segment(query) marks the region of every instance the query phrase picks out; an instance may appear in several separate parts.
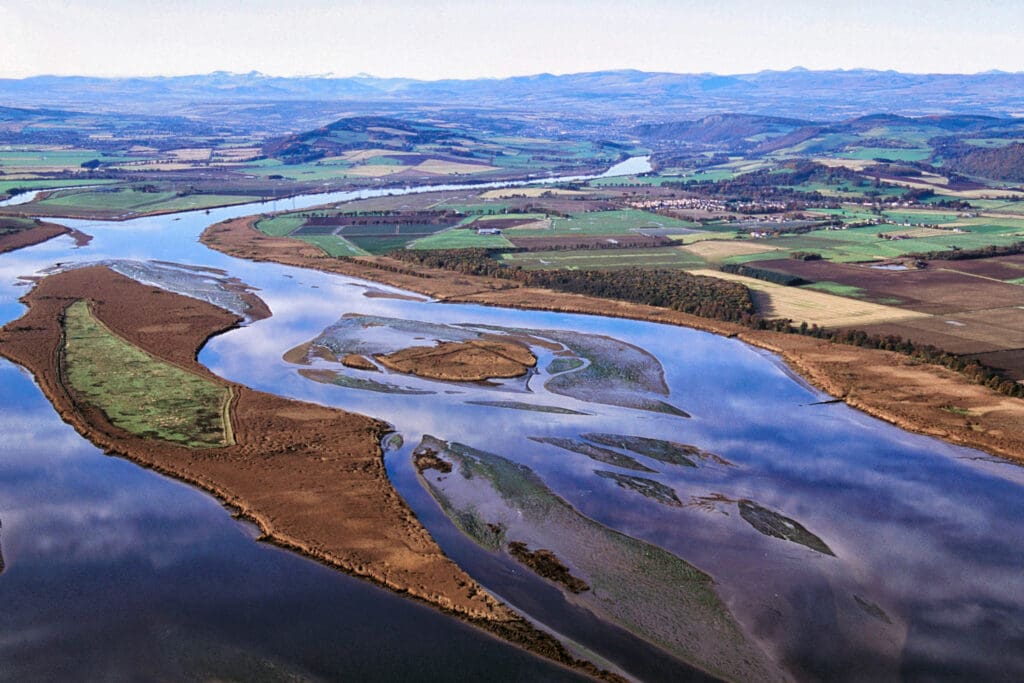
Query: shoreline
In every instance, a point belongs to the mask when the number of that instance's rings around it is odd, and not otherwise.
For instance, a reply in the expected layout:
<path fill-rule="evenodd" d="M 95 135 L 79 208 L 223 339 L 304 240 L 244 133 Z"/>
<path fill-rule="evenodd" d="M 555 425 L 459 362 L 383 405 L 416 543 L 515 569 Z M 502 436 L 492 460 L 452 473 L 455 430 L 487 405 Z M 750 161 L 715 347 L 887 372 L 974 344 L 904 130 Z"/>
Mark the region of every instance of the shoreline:
<path fill-rule="evenodd" d="M 77 246 L 84 246 L 92 239 L 89 235 L 56 223 L 46 222 L 40 222 L 28 229 L 13 233 L 0 236 L 0 254 L 11 252 L 23 248 L 40 244 L 62 235 L 68 235 L 75 239 Z"/>
<path fill-rule="evenodd" d="M 220 378 L 197 362 L 196 354 L 209 338 L 238 326 L 238 317 L 204 302 L 142 285 L 100 265 L 47 276 L 22 298 L 29 311 L 0 329 L 0 354 L 29 370 L 62 419 L 101 450 L 201 489 L 259 527 L 262 539 L 426 604 L 534 654 L 596 679 L 623 680 L 618 676 L 575 657 L 557 638 L 542 630 L 490 594 L 446 556 L 393 487 L 385 472 L 380 442 L 390 426 L 374 418 L 271 395 Z M 111 423 L 101 409 L 80 401 L 63 378 L 61 318 L 66 307 L 78 300 L 89 301 L 98 320 L 124 340 L 158 359 L 228 388 L 233 394 L 230 407 L 235 444 L 218 448 L 195 449 L 126 432 Z"/>
<path fill-rule="evenodd" d="M 686 327 L 739 340 L 777 355 L 805 381 L 860 411 L 910 432 L 942 439 L 954 445 L 974 448 L 1019 464 L 1024 464 L 1024 401 L 1007 397 L 975 383 L 944 367 L 922 363 L 895 352 L 836 344 L 810 337 L 750 329 L 739 325 L 703 318 L 663 308 L 522 286 L 515 282 L 430 269 L 381 257 L 360 257 L 344 260 L 331 258 L 315 247 L 290 238 L 265 236 L 253 227 L 259 215 L 228 220 L 208 226 L 199 238 L 204 245 L 234 257 L 325 271 L 385 284 L 447 302 L 617 317 Z"/>

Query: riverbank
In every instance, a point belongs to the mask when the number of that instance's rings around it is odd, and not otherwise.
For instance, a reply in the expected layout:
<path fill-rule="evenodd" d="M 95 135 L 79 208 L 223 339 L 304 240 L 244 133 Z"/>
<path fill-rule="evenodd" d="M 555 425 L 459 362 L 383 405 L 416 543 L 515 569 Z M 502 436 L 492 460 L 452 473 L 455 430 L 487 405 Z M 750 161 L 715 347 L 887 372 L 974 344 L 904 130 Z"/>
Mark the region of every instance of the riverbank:
<path fill-rule="evenodd" d="M 100 448 L 206 490 L 257 524 L 267 540 L 428 604 L 545 657 L 595 677 L 618 678 L 572 656 L 556 640 L 495 599 L 445 555 L 392 486 L 385 470 L 379 442 L 389 426 L 372 418 L 263 393 L 219 378 L 196 361 L 196 354 L 209 338 L 239 324 L 237 316 L 206 303 L 144 285 L 98 265 L 44 277 L 22 300 L 30 309 L 24 316 L 0 329 L 0 354 L 29 369 L 62 418 Z M 96 319 L 121 339 L 160 360 L 230 390 L 232 398 L 228 412 L 234 444 L 218 448 L 191 448 L 121 430 L 100 410 L 81 399 L 65 379 L 63 363 L 63 317 L 70 304 L 85 300 Z"/>
<path fill-rule="evenodd" d="M 812 338 L 758 330 L 655 307 L 521 286 L 515 282 L 431 269 L 382 257 L 365 257 L 342 260 L 331 258 L 315 247 L 295 240 L 264 235 L 254 228 L 258 215 L 223 222 L 207 227 L 200 239 L 203 244 L 235 257 L 321 270 L 391 285 L 442 301 L 620 317 L 689 327 L 734 338 L 777 354 L 809 383 L 845 401 L 849 405 L 906 430 L 931 436 L 1024 463 L 1024 401 L 1008 398 L 944 368 L 922 363 L 894 352 L 840 345 Z"/>
<path fill-rule="evenodd" d="M 42 243 L 61 235 L 70 235 L 76 242 L 77 246 L 83 246 L 89 243 L 91 237 L 79 231 L 58 224 L 46 222 L 39 222 L 26 229 L 0 234 L 0 254 Z"/>

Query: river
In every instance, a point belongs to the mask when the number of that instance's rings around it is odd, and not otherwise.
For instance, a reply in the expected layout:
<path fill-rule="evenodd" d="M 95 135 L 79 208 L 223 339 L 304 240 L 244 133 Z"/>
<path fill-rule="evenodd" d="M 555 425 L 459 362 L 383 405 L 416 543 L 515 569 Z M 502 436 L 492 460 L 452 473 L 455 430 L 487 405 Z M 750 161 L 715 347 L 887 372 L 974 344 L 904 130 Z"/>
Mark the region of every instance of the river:
<path fill-rule="evenodd" d="M 19 317 L 25 276 L 60 263 L 116 259 L 156 259 L 221 269 L 258 289 L 274 316 L 212 339 L 199 358 L 218 375 L 273 393 L 361 412 L 389 421 L 405 442 L 385 455 L 391 480 L 445 550 L 485 586 L 546 626 L 644 679 L 678 679 L 673 660 L 641 641 L 631 629 L 612 626 L 502 552 L 485 549 L 456 528 L 417 476 L 409 458 L 426 434 L 529 466 L 552 492 L 602 527 L 659 546 L 713 576 L 719 597 L 751 640 L 797 679 L 1020 679 L 1024 674 L 1024 469 L 980 453 L 898 430 L 840 404 L 811 405 L 829 398 L 798 380 L 773 355 L 706 333 L 636 321 L 365 296 L 388 288 L 334 275 L 242 261 L 208 250 L 195 240 L 206 225 L 231 217 L 388 192 L 365 191 L 293 198 L 270 205 L 251 205 L 112 223 L 62 221 L 95 237 L 84 249 L 63 237 L 0 257 L 0 322 Z M 187 677 L 183 661 L 211 675 L 255 677 L 275 672 L 318 677 L 548 679 L 567 673 L 429 610 L 293 555 L 253 541 L 253 532 L 204 494 L 123 461 L 105 457 L 61 422 L 23 370 L 1 362 L 0 546 L 7 566 L 0 578 L 0 678 L 123 677 L 154 671 L 157 678 Z M 373 379 L 427 394 L 383 393 L 349 380 L 346 386 L 313 382 L 280 357 L 286 350 L 316 337 L 348 313 L 371 317 L 384 342 L 424 343 L 418 331 L 527 330 L 546 341 L 608 338 L 646 353 L 665 378 L 661 399 L 692 417 L 609 403 L 609 394 L 553 392 L 552 350 L 534 346 L 543 363 L 529 379 L 481 385 L 366 374 L 319 362 L 314 367 L 349 379 Z M 595 434 L 641 435 L 695 446 L 714 457 L 695 467 L 665 466 L 643 457 L 649 496 L 639 494 L 634 474 L 557 446 Z M 798 525 L 828 549 L 770 535 L 768 523 Z M 549 407 L 578 414 L 511 409 L 510 404 Z"/>

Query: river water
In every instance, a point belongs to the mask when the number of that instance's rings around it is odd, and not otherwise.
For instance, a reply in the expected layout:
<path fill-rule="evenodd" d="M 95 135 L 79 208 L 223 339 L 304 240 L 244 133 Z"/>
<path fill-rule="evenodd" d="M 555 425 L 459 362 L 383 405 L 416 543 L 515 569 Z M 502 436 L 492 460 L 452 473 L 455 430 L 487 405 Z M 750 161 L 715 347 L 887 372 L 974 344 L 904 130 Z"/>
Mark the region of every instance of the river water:
<path fill-rule="evenodd" d="M 1024 469 L 972 451 L 900 431 L 840 404 L 811 405 L 829 398 L 793 377 L 775 357 L 735 341 L 687 329 L 600 317 L 531 312 L 366 296 L 389 288 L 332 275 L 232 259 L 195 242 L 205 225 L 231 217 L 353 198 L 352 192 L 121 222 L 63 221 L 95 238 L 83 249 L 64 237 L 0 257 L 0 322 L 18 318 L 25 284 L 17 279 L 60 263 L 150 258 L 221 269 L 255 287 L 275 315 L 211 340 L 199 359 L 220 375 L 264 391 L 375 415 L 391 423 L 405 442 L 385 456 L 390 477 L 447 553 L 492 591 L 556 632 L 644 679 L 685 679 L 687 669 L 625 628 L 610 625 L 502 552 L 485 549 L 457 529 L 417 476 L 409 457 L 426 434 L 529 466 L 553 493 L 602 526 L 658 546 L 712 575 L 719 596 L 750 639 L 791 675 L 805 680 L 1020 680 L 1024 670 Z M 61 422 L 24 371 L 3 361 L 0 365 L 3 449 L 0 465 L 0 544 L 7 567 L 0 578 L 0 679 L 51 678 L 70 672 L 77 678 L 185 677 L 190 676 L 416 678 L 537 680 L 568 676 L 563 671 L 431 611 L 288 553 L 253 542 L 253 534 L 206 495 L 120 460 L 105 457 Z M 640 350 L 663 373 L 666 390 L 656 396 L 691 416 L 626 407 L 599 392 L 552 392 L 551 349 L 534 347 L 542 362 L 530 379 L 473 385 L 355 371 L 318 361 L 314 367 L 351 380 L 371 380 L 425 393 L 383 393 L 349 380 L 346 386 L 311 381 L 280 356 L 352 314 L 373 317 L 378 341 L 428 343 L 442 324 L 455 336 L 470 330 L 526 330 L 543 339 L 608 338 Z M 630 472 L 551 444 L 595 433 L 637 435 L 691 445 L 718 457 L 695 467 L 675 467 L 637 456 L 653 473 L 642 474 L 676 499 L 640 494 Z M 829 549 L 769 534 L 765 519 L 792 529 L 794 522 Z M 576 411 L 571 414 L 510 409 L 509 403 Z"/>

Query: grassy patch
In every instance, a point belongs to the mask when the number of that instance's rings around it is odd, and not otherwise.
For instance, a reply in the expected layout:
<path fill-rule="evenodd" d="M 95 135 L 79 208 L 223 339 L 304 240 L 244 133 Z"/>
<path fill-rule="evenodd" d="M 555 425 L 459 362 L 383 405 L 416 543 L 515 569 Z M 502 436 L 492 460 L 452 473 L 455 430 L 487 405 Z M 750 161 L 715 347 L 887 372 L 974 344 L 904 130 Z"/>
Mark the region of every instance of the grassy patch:
<path fill-rule="evenodd" d="M 830 281 L 822 281 L 806 285 L 806 288 L 847 297 L 860 298 L 864 297 L 864 290 L 858 287 Z"/>
<path fill-rule="evenodd" d="M 574 214 L 569 218 L 553 218 L 551 231 L 543 231 L 544 236 L 553 235 L 619 235 L 627 233 L 636 228 L 682 228 L 695 227 L 694 223 L 666 217 L 635 209 L 625 209 L 616 211 L 599 211 Z"/>
<path fill-rule="evenodd" d="M 645 249 L 600 249 L 513 253 L 502 254 L 502 260 L 511 265 L 518 265 L 528 269 L 616 269 L 630 267 L 653 268 L 702 268 L 706 265 L 704 260 L 700 257 L 675 247 Z"/>
<path fill-rule="evenodd" d="M 65 210 L 69 212 L 82 211 L 92 213 L 100 212 L 114 214 L 182 211 L 258 201 L 259 197 L 232 195 L 198 194 L 190 195 L 179 195 L 175 192 L 146 192 L 125 188 L 119 188 L 114 190 L 59 191 L 47 199 L 30 205 L 50 209 Z"/>
<path fill-rule="evenodd" d="M 332 257 L 365 255 L 368 253 L 342 237 L 335 235 L 310 235 L 295 238 L 316 246 Z"/>
<path fill-rule="evenodd" d="M 452 229 L 412 242 L 410 247 L 416 249 L 451 249 L 512 247 L 511 243 L 501 235 L 479 235 L 474 230 L 466 229 Z"/>
<path fill-rule="evenodd" d="M 867 160 L 882 158 L 897 161 L 923 161 L 931 155 L 931 150 L 926 148 L 893 148 L 859 147 L 837 155 L 840 158 Z"/>
<path fill-rule="evenodd" d="M 212 448 L 231 444 L 230 428 L 226 418 L 230 393 L 228 389 L 152 356 L 114 334 L 94 317 L 85 301 L 79 300 L 67 309 L 64 322 L 65 333 L 64 354 L 68 382 L 75 392 L 103 411 L 114 425 L 135 435 L 167 441 L 194 448 Z"/>
<path fill-rule="evenodd" d="M 265 234 L 278 237 L 288 235 L 305 223 L 307 219 L 303 216 L 292 214 L 284 214 L 262 219 L 255 224 L 256 229 Z"/>

